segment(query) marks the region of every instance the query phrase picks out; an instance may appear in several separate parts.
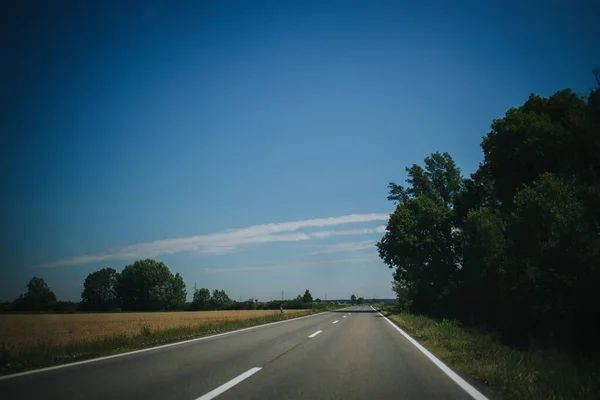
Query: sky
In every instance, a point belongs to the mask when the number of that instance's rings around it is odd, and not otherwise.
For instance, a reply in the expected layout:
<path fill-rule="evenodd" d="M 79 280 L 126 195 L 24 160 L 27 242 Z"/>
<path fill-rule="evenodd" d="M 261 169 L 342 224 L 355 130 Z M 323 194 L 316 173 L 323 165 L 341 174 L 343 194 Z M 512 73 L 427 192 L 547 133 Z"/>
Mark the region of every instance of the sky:
<path fill-rule="evenodd" d="M 449 152 L 465 175 L 474 172 L 482 158 L 480 139 L 489 132 L 493 119 L 502 117 L 508 108 L 522 104 L 531 92 L 545 96 L 568 87 L 583 95 L 595 85 L 591 70 L 600 65 L 600 7 L 598 1 L 459 1 L 455 2 L 375 1 L 205 1 L 183 2 L 149 1 L 11 1 L 2 4 L 1 123 L 0 300 L 11 300 L 24 291 L 31 276 L 43 277 L 60 300 L 79 300 L 86 275 L 105 266 L 119 270 L 137 259 L 155 258 L 183 276 L 190 298 L 194 286 L 225 290 L 233 299 L 294 297 L 309 288 L 314 298 L 395 297 L 391 289 L 392 272 L 378 257 L 375 244 L 382 236 L 393 203 L 386 201 L 388 182 L 404 183 L 406 168 L 436 151 Z"/>

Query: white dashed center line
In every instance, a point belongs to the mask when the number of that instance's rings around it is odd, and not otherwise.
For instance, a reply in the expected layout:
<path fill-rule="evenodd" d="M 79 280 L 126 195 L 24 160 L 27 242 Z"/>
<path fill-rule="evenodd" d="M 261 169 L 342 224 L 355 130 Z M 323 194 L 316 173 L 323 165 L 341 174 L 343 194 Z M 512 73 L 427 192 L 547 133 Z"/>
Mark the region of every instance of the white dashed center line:
<path fill-rule="evenodd" d="M 320 330 L 308 336 L 310 338 L 312 338 L 316 336 L 322 332 L 322 330 Z"/>
<path fill-rule="evenodd" d="M 210 400 L 218 396 L 249 377 L 261 370 L 261 367 L 256 367 L 249 370 L 235 378 L 229 381 L 215 389 L 196 399 L 197 400 Z"/>
<path fill-rule="evenodd" d="M 339 320 L 335 320 L 337 321 L 334 321 L 331 323 L 335 324 L 339 322 Z"/>

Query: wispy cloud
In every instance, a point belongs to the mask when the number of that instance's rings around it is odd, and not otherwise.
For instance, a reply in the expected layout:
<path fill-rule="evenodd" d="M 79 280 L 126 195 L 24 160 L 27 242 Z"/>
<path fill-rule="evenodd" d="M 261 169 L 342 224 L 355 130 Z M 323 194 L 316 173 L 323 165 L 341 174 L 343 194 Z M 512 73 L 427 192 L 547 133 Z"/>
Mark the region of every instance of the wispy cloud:
<path fill-rule="evenodd" d="M 313 252 L 307 253 L 307 255 L 315 255 L 331 253 L 344 252 L 348 252 L 364 250 L 374 250 L 376 249 L 374 240 L 365 240 L 367 241 L 347 242 L 339 243 L 331 245 L 322 246 Z"/>
<path fill-rule="evenodd" d="M 363 254 L 352 257 L 348 257 L 335 259 L 322 260 L 299 262 L 287 263 L 283 264 L 279 263 L 275 263 L 266 265 L 252 266 L 246 266 L 205 268 L 204 271 L 209 274 L 224 273 L 252 272 L 256 271 L 273 270 L 277 270 L 293 268 L 302 268 L 321 267 L 325 265 L 345 263 L 350 264 L 360 262 L 365 262 L 379 260 L 377 253 L 371 254 Z"/>
<path fill-rule="evenodd" d="M 114 260 L 124 260 L 151 257 L 182 252 L 194 252 L 202 254 L 221 254 L 238 250 L 240 247 L 272 242 L 292 242 L 343 235 L 355 235 L 385 232 L 385 227 L 348 229 L 349 230 L 328 230 L 304 233 L 296 231 L 306 228 L 320 228 L 340 225 L 344 224 L 383 221 L 389 218 L 388 214 L 353 214 L 344 216 L 257 225 L 210 234 L 179 238 L 162 240 L 113 248 L 100 253 L 66 258 L 51 262 L 38 265 L 38 267 L 50 267 L 87 264 L 96 262 Z"/>
<path fill-rule="evenodd" d="M 235 267 L 213 268 L 205 268 L 205 272 L 210 274 L 221 273 L 249 272 L 271 270 L 274 266 L 244 266 L 240 267 Z"/>

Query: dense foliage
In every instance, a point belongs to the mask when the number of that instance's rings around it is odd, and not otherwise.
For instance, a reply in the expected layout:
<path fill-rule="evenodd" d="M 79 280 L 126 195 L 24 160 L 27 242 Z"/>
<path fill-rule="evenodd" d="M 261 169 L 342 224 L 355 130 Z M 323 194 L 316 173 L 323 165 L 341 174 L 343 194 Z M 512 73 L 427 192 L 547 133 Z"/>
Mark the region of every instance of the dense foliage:
<path fill-rule="evenodd" d="M 307 288 L 303 294 L 289 300 L 277 300 L 262 302 L 252 298 L 246 301 L 233 301 L 223 289 L 210 290 L 206 288 L 194 289 L 192 301 L 186 302 L 187 295 L 185 282 L 178 273 L 173 275 L 165 264 L 151 259 L 136 261 L 119 272 L 112 268 L 104 268 L 89 274 L 83 283 L 82 302 L 73 302 L 57 301 L 56 296 L 43 279 L 36 277 L 32 278 L 27 286 L 28 290 L 12 302 L 0 302 L 0 312 L 52 312 L 69 313 L 81 311 L 181 311 L 234 310 L 297 309 L 321 308 L 319 304 L 314 304 L 311 292 Z"/>
<path fill-rule="evenodd" d="M 27 285 L 27 292 L 19 296 L 14 302 L 14 308 L 19 310 L 28 311 L 42 310 L 42 311 L 51 309 L 56 305 L 57 301 L 56 297 L 54 293 L 42 278 L 34 277 L 33 276 Z"/>
<path fill-rule="evenodd" d="M 523 345 L 541 342 L 584 348 L 598 345 L 594 339 L 600 335 L 600 298 L 593 293 L 600 283 L 600 87 L 584 98 L 568 90 L 559 91 L 548 98 L 531 95 L 521 107 L 509 109 L 504 117 L 494 121 L 481 144 L 485 158 L 476 172 L 465 179 L 449 154 L 434 153 L 425 159 L 424 167 L 415 164 L 407 169 L 407 188 L 390 182 L 388 199 L 395 202 L 396 207 L 388 222 L 386 232 L 378 244 L 379 255 L 394 272 L 394 289 L 402 306 L 415 312 L 459 319 L 465 323 L 481 325 L 500 333 L 507 342 Z"/>

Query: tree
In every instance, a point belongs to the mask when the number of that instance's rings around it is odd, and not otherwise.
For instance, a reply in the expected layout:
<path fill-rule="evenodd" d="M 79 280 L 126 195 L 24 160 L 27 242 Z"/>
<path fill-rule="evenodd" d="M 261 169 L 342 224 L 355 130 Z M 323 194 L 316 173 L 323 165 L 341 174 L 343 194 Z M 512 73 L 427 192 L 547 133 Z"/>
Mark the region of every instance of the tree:
<path fill-rule="evenodd" d="M 258 299 L 250 298 L 250 299 L 246 301 L 241 304 L 242 309 L 249 310 L 253 310 L 257 309 L 259 305 L 258 303 Z"/>
<path fill-rule="evenodd" d="M 354 304 L 355 304 L 357 298 L 356 298 L 355 294 L 352 294 L 350 298 L 351 303 Z"/>
<path fill-rule="evenodd" d="M 361 304 L 360 305 L 364 304 L 365 300 L 363 297 L 359 297 L 357 300 L 357 304 Z"/>
<path fill-rule="evenodd" d="M 306 304 L 308 303 L 312 303 L 313 301 L 312 295 L 311 294 L 308 289 L 306 289 L 304 294 L 302 298 L 302 303 Z"/>
<path fill-rule="evenodd" d="M 118 298 L 116 289 L 118 278 L 118 274 L 116 270 L 112 268 L 104 268 L 97 271 L 90 273 L 86 278 L 84 282 L 84 289 L 81 295 L 83 306 L 85 310 L 109 311 L 118 308 Z"/>
<path fill-rule="evenodd" d="M 57 300 L 55 295 L 44 280 L 44 279 L 36 277 L 32 277 L 27 285 L 27 292 L 19 296 L 15 301 L 15 309 L 19 310 L 34 311 L 41 311 L 50 310 L 55 304 Z"/>
<path fill-rule="evenodd" d="M 500 212 L 499 216 L 506 227 L 504 253 L 496 257 L 501 272 L 499 301 L 505 304 L 498 313 L 503 322 L 497 322 L 508 341 L 523 343 L 545 335 L 551 335 L 555 340 L 578 343 L 584 346 L 596 343 L 592 340 L 577 340 L 573 338 L 592 337 L 600 318 L 593 310 L 600 305 L 593 294 L 600 281 L 598 273 L 600 248 L 600 137 L 600 92 L 597 88 L 585 98 L 568 89 L 557 92 L 546 99 L 532 94 L 522 106 L 508 110 L 504 118 L 494 121 L 491 132 L 483 139 L 484 161 L 480 169 L 487 169 Z"/>
<path fill-rule="evenodd" d="M 507 248 L 505 223 L 500 214 L 496 211 L 487 207 L 479 207 L 471 210 L 467 213 L 464 223 L 461 237 L 462 251 L 462 267 L 458 274 L 458 282 L 460 286 L 460 291 L 456 313 L 473 324 L 497 322 L 498 308 L 501 304 L 500 295 L 500 281 L 505 267 L 504 258 Z"/>
<path fill-rule="evenodd" d="M 171 282 L 170 290 L 171 289 L 168 308 L 171 309 L 181 309 L 185 306 L 186 302 L 187 295 L 187 291 L 185 283 L 182 277 L 179 273 L 176 273 Z"/>
<path fill-rule="evenodd" d="M 575 184 L 550 173 L 543 173 L 532 185 L 524 187 L 517 191 L 514 202 L 514 209 L 508 221 L 508 233 L 511 238 L 510 257 L 506 265 L 504 284 L 508 293 L 507 300 L 514 305 L 520 305 L 518 312 L 509 316 L 512 328 L 509 333 L 513 339 L 523 341 L 535 337 L 550 335 L 554 336 L 558 335 L 572 339 L 573 311 L 588 308 L 588 302 L 577 303 L 575 294 L 584 289 L 579 280 L 583 277 L 593 277 L 594 269 L 578 256 L 587 248 L 587 232 L 591 232 L 589 221 L 585 217 L 584 206 L 578 195 L 579 191 Z M 556 324 L 561 320 L 565 324 Z"/>
<path fill-rule="evenodd" d="M 231 303 L 231 300 L 224 290 L 220 290 L 214 289 L 210 301 L 211 308 L 215 309 L 219 309 L 223 308 L 227 306 Z"/>
<path fill-rule="evenodd" d="M 123 309 L 138 311 L 165 310 L 180 307 L 185 301 L 185 285 L 179 274 L 173 275 L 165 264 L 151 259 L 137 260 L 132 264 L 125 267 L 117 279 L 117 292 Z"/>
<path fill-rule="evenodd" d="M 588 164 L 591 158 L 597 157 L 589 152 L 594 150 L 592 142 L 587 143 L 586 135 L 582 135 L 586 111 L 586 101 L 569 89 L 556 93 L 548 99 L 531 94 L 526 102 L 521 107 L 509 109 L 504 117 L 493 122 L 491 131 L 484 138 L 481 145 L 484 153 L 484 164 L 488 169 L 494 181 L 495 193 L 500 203 L 507 213 L 511 210 L 514 196 L 519 188 L 533 183 L 541 173 L 550 172 L 569 177 L 578 175 L 582 170 L 576 165 L 583 161 Z"/>
<path fill-rule="evenodd" d="M 208 310 L 210 306 L 210 302 L 211 296 L 209 289 L 205 288 L 196 289 L 193 295 L 193 299 L 192 303 L 194 310 Z"/>
<path fill-rule="evenodd" d="M 581 350 L 600 349 L 596 338 L 600 333 L 600 299 L 596 294 L 600 278 L 600 85 L 587 96 L 579 96 L 567 89 L 545 98 L 532 94 L 522 106 L 509 109 L 503 118 L 493 121 L 491 130 L 481 142 L 484 158 L 476 172 L 463 180 L 450 155 L 435 153 L 425 159 L 424 167 L 414 165 L 408 168 L 407 188 L 390 182 L 388 198 L 396 205 L 382 238 L 377 245 L 380 257 L 394 272 L 393 287 L 401 307 L 436 316 L 458 318 L 463 322 L 487 326 L 510 343 L 526 344 L 541 340 L 569 345 L 575 343 Z"/>
<path fill-rule="evenodd" d="M 457 253 L 458 241 L 457 228 L 454 216 L 454 205 L 459 194 L 463 187 L 463 179 L 451 156 L 447 153 L 434 153 L 424 160 L 425 168 L 415 165 L 406 169 L 408 175 L 407 188 L 391 183 L 388 199 L 396 202 L 396 210 L 390 216 L 384 237 L 377 244 L 380 257 L 391 268 L 395 270 L 394 279 L 402 289 L 405 296 L 404 304 L 410 304 L 416 312 L 441 312 L 442 308 L 448 306 L 448 299 L 452 293 L 460 258 Z"/>

